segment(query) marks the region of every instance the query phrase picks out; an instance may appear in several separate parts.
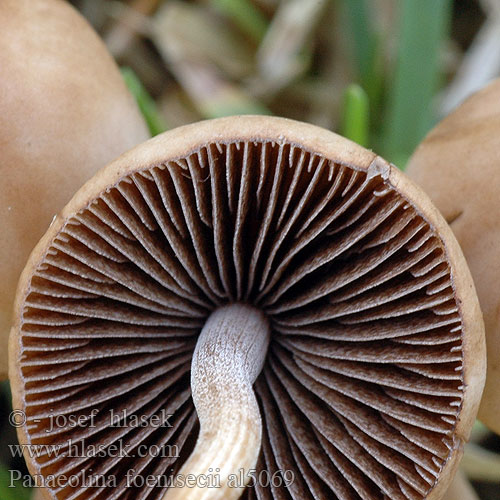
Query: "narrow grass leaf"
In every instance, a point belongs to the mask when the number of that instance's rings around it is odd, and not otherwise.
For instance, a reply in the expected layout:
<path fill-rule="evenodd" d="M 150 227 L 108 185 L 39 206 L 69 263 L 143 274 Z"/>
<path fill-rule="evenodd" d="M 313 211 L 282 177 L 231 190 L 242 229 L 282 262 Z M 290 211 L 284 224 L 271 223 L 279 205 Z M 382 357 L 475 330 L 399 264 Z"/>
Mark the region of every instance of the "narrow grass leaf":
<path fill-rule="evenodd" d="M 363 146 L 368 146 L 369 140 L 369 100 L 367 94 L 360 85 L 356 84 L 349 85 L 344 94 L 343 107 L 343 115 L 341 133 L 347 138 Z"/>
<path fill-rule="evenodd" d="M 436 92 L 441 74 L 441 68 L 439 62 L 439 54 L 443 41 L 449 30 L 452 0 L 401 0 L 399 47 L 394 80 L 389 86 L 390 91 L 382 141 L 385 156 L 391 160 L 407 157 L 413 150 L 433 124 L 435 117 L 432 105 L 433 98 Z"/>
<path fill-rule="evenodd" d="M 157 135 L 167 129 L 167 124 L 157 108 L 154 100 L 149 94 L 136 74 L 130 67 L 123 67 L 121 70 L 122 75 L 128 88 L 136 100 L 140 110 L 148 126 L 150 132 L 152 136 Z"/>

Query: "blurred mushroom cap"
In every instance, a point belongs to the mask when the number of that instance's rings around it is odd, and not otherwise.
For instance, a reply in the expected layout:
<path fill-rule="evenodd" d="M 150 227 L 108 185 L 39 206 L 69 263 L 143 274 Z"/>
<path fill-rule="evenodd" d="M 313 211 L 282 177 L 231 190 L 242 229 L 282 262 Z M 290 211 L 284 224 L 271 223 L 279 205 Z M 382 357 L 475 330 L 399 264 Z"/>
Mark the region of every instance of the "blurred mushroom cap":
<path fill-rule="evenodd" d="M 0 225 L 2 229 L 0 246 L 0 379 L 7 374 L 7 342 L 16 284 L 30 252 L 48 227 L 53 218 L 69 200 L 76 190 L 98 170 L 115 157 L 149 137 L 148 131 L 135 103 L 125 86 L 117 67 L 103 43 L 82 16 L 67 3 L 59 0 L 1 0 L 0 5 L 0 63 L 2 76 L 0 80 Z"/>
<path fill-rule="evenodd" d="M 487 375 L 485 388 L 478 417 L 494 431 L 500 435 L 500 393 L 498 389 L 498 381 L 500 377 L 500 294 L 497 289 L 500 278 L 500 229 L 499 225 L 500 201 L 500 80 L 495 80 L 482 90 L 470 97 L 431 131 L 410 159 L 406 174 L 422 187 L 449 223 L 463 251 L 473 277 L 485 322 L 487 350 Z"/>

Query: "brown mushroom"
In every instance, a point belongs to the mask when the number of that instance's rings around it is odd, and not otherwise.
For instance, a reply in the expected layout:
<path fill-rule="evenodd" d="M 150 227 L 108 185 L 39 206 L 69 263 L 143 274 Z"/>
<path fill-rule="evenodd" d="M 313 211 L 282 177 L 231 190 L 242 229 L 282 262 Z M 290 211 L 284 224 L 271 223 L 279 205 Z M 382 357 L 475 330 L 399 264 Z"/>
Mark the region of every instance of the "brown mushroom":
<path fill-rule="evenodd" d="M 479 418 L 496 433 L 500 434 L 500 394 L 498 388 L 500 373 L 500 294 L 496 291 L 500 277 L 500 261 L 498 254 L 500 247 L 500 230 L 498 222 L 500 203 L 500 172 L 498 156 L 500 145 L 500 80 L 496 80 L 467 100 L 433 129 L 418 148 L 410 160 L 406 173 L 423 188 L 449 223 L 463 251 L 474 280 L 485 322 L 487 350 L 487 375 L 485 388 L 479 412 Z"/>
<path fill-rule="evenodd" d="M 16 284 L 30 252 L 48 227 L 51 220 L 69 200 L 76 190 L 100 168 L 118 155 L 149 137 L 144 122 L 124 84 L 117 67 L 103 44 L 85 20 L 66 2 L 58 0 L 1 0 L 0 5 L 0 222 L 2 230 L 0 243 L 0 380 L 7 375 L 7 342 Z"/>
<path fill-rule="evenodd" d="M 172 130 L 137 147 L 102 170 L 74 196 L 33 251 L 19 285 L 10 348 L 14 408 L 26 413 L 27 425 L 18 430 L 21 443 L 60 446 L 60 456 L 25 456 L 35 477 L 78 477 L 72 484 L 47 485 L 49 498 L 119 498 L 302 499 L 436 499 L 441 497 L 453 475 L 476 414 L 484 378 L 484 334 L 478 303 L 465 261 L 448 225 L 418 187 L 378 156 L 324 129 L 279 118 L 246 116 L 208 121 Z M 128 451 L 127 457 L 105 452 L 96 459 L 86 450 L 118 445 Z M 66 422 L 93 418 L 91 425 L 61 425 Z M 110 426 L 110 412 L 121 417 L 122 426 Z M 82 451 L 73 458 L 68 442 Z M 154 457 L 158 449 L 177 452 Z M 142 417 L 150 424 L 131 425 Z M 93 476 L 96 488 L 85 487 Z M 57 415 L 61 426 L 51 425 Z"/>

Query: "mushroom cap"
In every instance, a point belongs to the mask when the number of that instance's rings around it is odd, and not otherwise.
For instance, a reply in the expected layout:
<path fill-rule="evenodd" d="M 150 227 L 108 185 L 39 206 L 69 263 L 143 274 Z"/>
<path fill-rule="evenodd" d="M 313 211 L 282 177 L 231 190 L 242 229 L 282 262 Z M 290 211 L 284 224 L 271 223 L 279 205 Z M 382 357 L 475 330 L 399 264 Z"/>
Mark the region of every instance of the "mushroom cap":
<path fill-rule="evenodd" d="M 262 450 L 256 471 L 287 480 L 284 471 L 291 470 L 295 478 L 288 490 L 292 498 L 356 498 L 433 499 L 441 498 L 455 471 L 476 414 L 484 381 L 485 360 L 484 329 L 472 280 L 459 247 L 449 227 L 421 189 L 377 155 L 333 133 L 314 126 L 280 118 L 244 116 L 202 122 L 172 130 L 138 146 L 103 169 L 74 195 L 33 251 L 19 283 L 10 347 L 14 407 L 25 412 L 28 425 L 18 429 L 21 444 L 107 443 L 176 445 L 179 452 L 176 458 L 147 457 L 135 458 L 26 458 L 32 475 L 68 474 L 91 470 L 119 478 L 113 494 L 124 494 L 122 479 L 130 468 L 145 476 L 174 474 L 193 448 L 198 425 L 189 390 L 189 362 L 200 330 L 211 311 L 230 302 L 246 302 L 265 311 L 272 327 L 268 357 L 255 387 L 263 421 Z M 172 415 L 169 428 L 109 428 L 109 410 L 135 415 L 158 415 L 161 409 Z M 99 411 L 93 426 L 49 429 L 51 415 L 86 416 L 94 407 Z M 259 482 L 246 488 L 243 498 L 281 498 L 279 492 Z M 158 498 L 164 493 L 160 484 L 148 491 L 135 489 L 135 497 Z M 48 488 L 49 498 L 64 498 L 74 491 L 70 487 Z"/>
<path fill-rule="evenodd" d="M 148 131 L 133 99 L 126 87 L 116 65 L 103 43 L 82 16 L 66 2 L 58 0 L 1 0 L 0 5 L 0 64 L 2 77 L 0 81 L 0 223 L 2 230 L 0 243 L 0 379 L 7 376 L 7 341 L 16 285 L 30 252 L 48 227 L 53 217 L 64 207 L 76 190 L 100 168 L 120 154 L 148 138 Z"/>
<path fill-rule="evenodd" d="M 500 211 L 500 173 L 499 162 L 500 140 L 500 80 L 497 79 L 486 87 L 469 98 L 434 128 L 416 150 L 409 162 L 406 174 L 422 187 L 449 223 L 462 249 L 474 280 L 485 323 L 487 351 L 487 374 L 485 387 L 478 417 L 491 429 L 500 435 L 500 395 L 497 382 L 500 378 L 500 295 L 496 287 L 500 279 L 500 261 L 498 254 L 500 247 L 500 228 L 498 222 Z"/>

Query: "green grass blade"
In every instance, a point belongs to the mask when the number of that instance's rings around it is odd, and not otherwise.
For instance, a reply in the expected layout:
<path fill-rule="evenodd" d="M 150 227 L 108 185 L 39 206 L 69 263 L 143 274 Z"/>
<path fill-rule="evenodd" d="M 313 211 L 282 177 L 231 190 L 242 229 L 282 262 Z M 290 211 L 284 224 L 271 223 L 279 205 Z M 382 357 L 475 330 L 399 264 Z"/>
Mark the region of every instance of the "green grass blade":
<path fill-rule="evenodd" d="M 121 68 L 121 72 L 127 86 L 132 94 L 135 98 L 152 136 L 159 134 L 167 129 L 167 124 L 157 108 L 154 100 L 149 94 L 136 74 L 131 68 L 127 67 Z"/>
<path fill-rule="evenodd" d="M 374 22 L 376 5 L 370 0 L 342 0 L 340 4 L 341 14 L 344 20 L 345 31 L 344 35 L 350 47 L 350 53 L 353 63 L 353 69 L 356 73 L 356 80 L 366 93 L 369 102 L 370 114 L 370 121 L 369 128 L 373 131 L 370 135 L 370 145 L 376 137 L 373 129 L 380 130 L 381 116 L 383 108 L 383 88 L 385 76 L 384 71 L 384 57 L 383 50 L 384 36 L 378 30 Z"/>
<path fill-rule="evenodd" d="M 0 498 L 3 500 L 29 500 L 31 496 L 31 489 L 23 486 L 21 481 L 15 480 L 19 474 L 15 473 L 11 479 L 11 472 L 4 467 L 4 466 L 0 464 Z"/>
<path fill-rule="evenodd" d="M 440 78 L 439 52 L 443 41 L 449 30 L 452 4 L 450 0 L 401 0 L 400 30 L 398 56 L 394 80 L 389 88 L 390 94 L 382 141 L 385 156 L 392 161 L 408 157 L 433 124 L 434 118 L 432 103 Z"/>
<path fill-rule="evenodd" d="M 263 39 L 268 27 L 268 22 L 264 15 L 256 7 L 250 0 L 210 0 L 213 7 L 233 21 L 238 28 L 255 42 L 258 43 Z"/>
<path fill-rule="evenodd" d="M 360 85 L 355 84 L 351 84 L 346 90 L 344 94 L 343 107 L 343 117 L 341 129 L 341 133 L 347 138 L 363 146 L 368 146 L 369 140 L 369 100 L 367 94 Z"/>
<path fill-rule="evenodd" d="M 373 6 L 368 0 L 343 0 L 343 9 L 345 13 L 349 31 L 348 35 L 353 46 L 353 51 L 360 79 L 364 83 L 370 78 L 373 71 L 376 48 L 376 37 L 372 25 L 371 20 L 373 16 L 372 10 Z"/>

